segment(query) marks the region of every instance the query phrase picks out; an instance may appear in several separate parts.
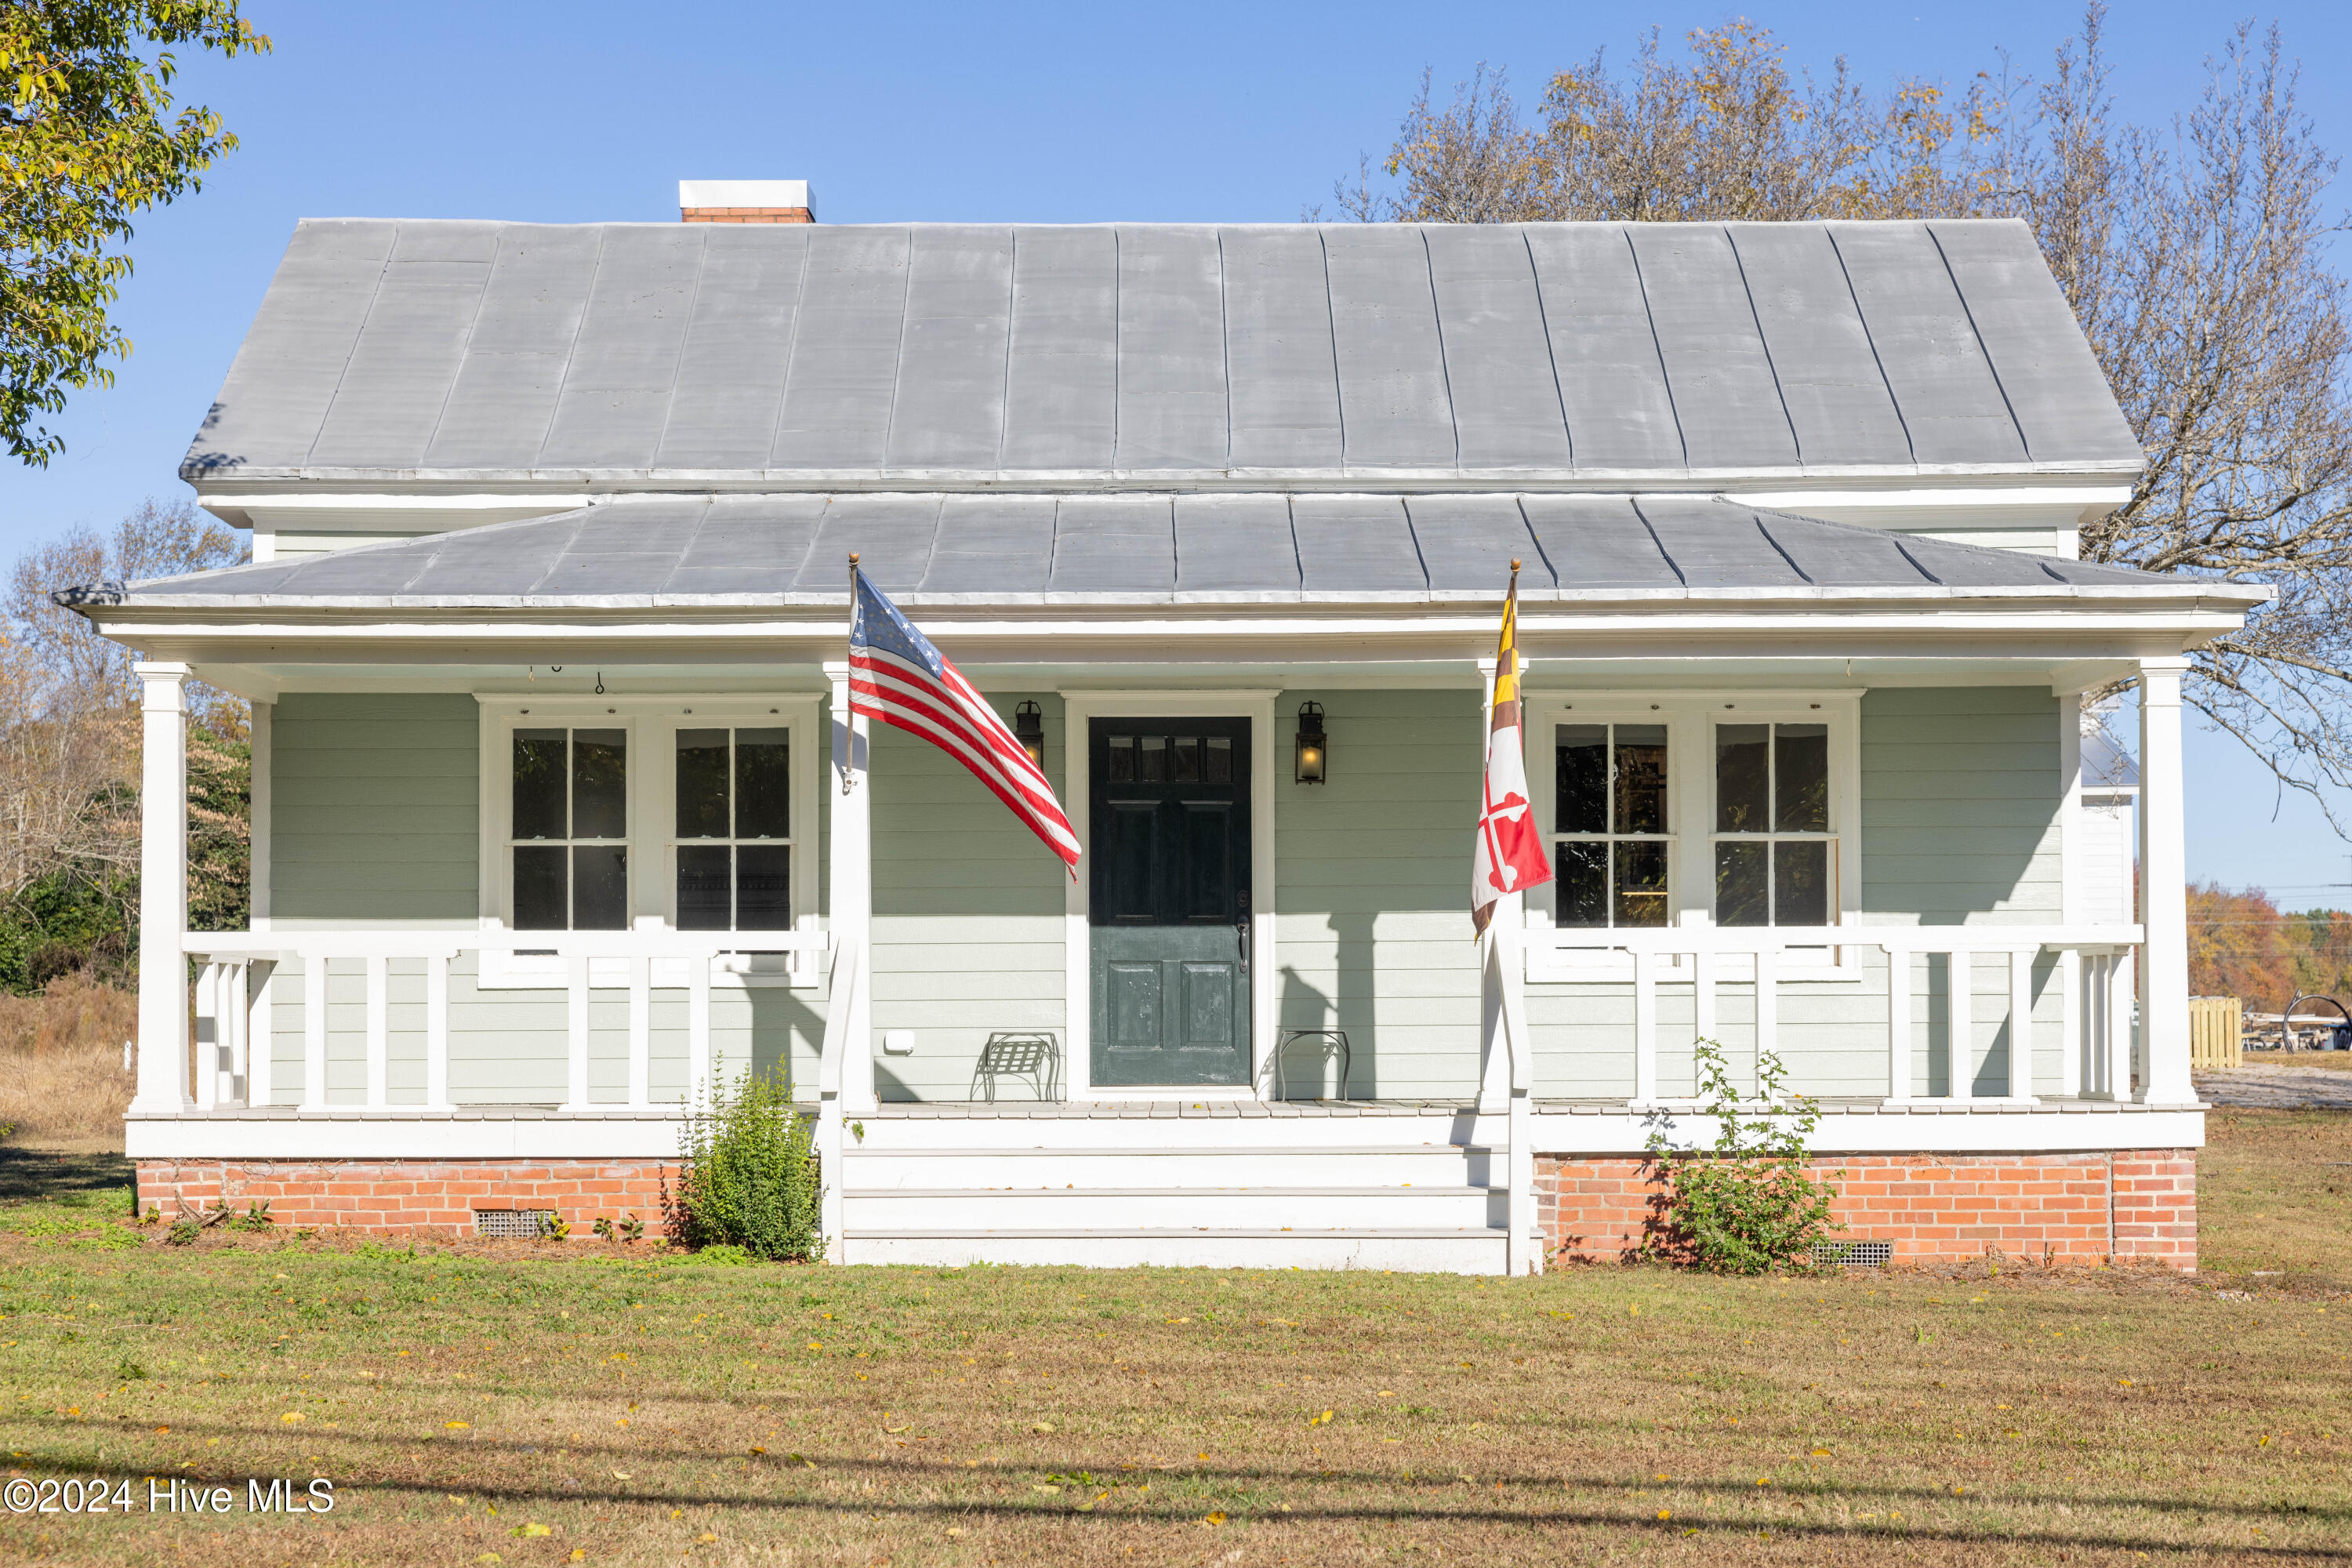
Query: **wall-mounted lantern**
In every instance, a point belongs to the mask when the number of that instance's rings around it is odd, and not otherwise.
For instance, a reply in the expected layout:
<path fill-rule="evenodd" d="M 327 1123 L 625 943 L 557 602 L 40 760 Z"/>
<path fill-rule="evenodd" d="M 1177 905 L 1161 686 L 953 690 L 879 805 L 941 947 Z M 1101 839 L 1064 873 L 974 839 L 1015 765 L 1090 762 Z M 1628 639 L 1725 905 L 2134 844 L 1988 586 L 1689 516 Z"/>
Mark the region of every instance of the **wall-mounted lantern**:
<path fill-rule="evenodd" d="M 1322 784 L 1326 781 L 1328 746 L 1324 724 L 1324 710 L 1318 702 L 1306 701 L 1298 709 L 1295 760 L 1295 781 L 1301 784 Z"/>
<path fill-rule="evenodd" d="M 1041 710 L 1035 701 L 1023 701 L 1016 707 L 1013 722 L 1014 734 L 1033 763 L 1042 770 L 1045 763 L 1045 742 Z"/>

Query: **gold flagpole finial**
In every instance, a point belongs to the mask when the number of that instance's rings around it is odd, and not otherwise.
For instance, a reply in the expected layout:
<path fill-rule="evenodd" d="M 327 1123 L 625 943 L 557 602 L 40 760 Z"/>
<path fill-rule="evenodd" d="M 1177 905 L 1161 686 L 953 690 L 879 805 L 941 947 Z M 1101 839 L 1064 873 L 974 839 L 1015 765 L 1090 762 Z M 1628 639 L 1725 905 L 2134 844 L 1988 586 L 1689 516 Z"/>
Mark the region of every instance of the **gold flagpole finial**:
<path fill-rule="evenodd" d="M 860 553 L 854 552 L 849 553 L 848 559 L 851 569 L 856 569 L 858 565 L 860 559 Z"/>
<path fill-rule="evenodd" d="M 1518 558 L 1513 558 L 1510 563 L 1510 569 L 1514 575 L 1518 574 L 1522 566 L 1522 561 Z"/>

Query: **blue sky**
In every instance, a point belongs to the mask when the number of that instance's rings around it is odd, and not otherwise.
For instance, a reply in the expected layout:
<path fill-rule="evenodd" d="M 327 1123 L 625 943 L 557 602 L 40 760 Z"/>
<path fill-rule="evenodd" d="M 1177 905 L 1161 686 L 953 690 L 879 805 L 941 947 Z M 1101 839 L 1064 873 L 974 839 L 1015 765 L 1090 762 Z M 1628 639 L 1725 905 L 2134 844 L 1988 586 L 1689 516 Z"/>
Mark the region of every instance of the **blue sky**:
<path fill-rule="evenodd" d="M 1622 58 L 1653 23 L 1670 37 L 1743 13 L 1775 29 L 1799 64 L 1845 55 L 1865 80 L 1923 73 L 1960 82 L 2008 49 L 2021 68 L 2038 71 L 2077 16 L 2063 4 L 1790 4 L 1738 8 L 1540 4 L 959 5 L 564 4 L 250 0 L 248 16 L 278 46 L 260 60 L 188 62 L 183 96 L 215 106 L 244 142 L 196 196 L 142 221 L 119 316 L 137 346 L 111 391 L 82 394 L 59 425 L 69 451 L 45 472 L 0 468 L 0 557 L 82 521 L 108 524 L 144 497 L 186 495 L 173 468 L 244 332 L 295 219 L 306 216 L 490 216 L 548 221 L 673 218 L 678 178 L 811 178 L 823 220 L 1290 220 L 1328 195 L 1360 151 L 1382 152 L 1424 65 L 1450 83 L 1484 60 L 1507 65 L 1527 100 L 1552 71 L 1604 47 Z M 2192 877 L 2266 885 L 2294 904 L 2352 900 L 2352 846 L 2337 845 L 2315 810 L 2290 796 L 2276 810 L 2268 774 L 2223 738 L 2191 736 L 2189 862 Z M 2191 102 L 2204 57 L 2243 13 L 2228 5 L 2123 1 L 2109 26 L 2123 110 L 2155 119 Z M 2352 148 L 2352 91 L 2335 67 L 2352 56 L 2352 9 L 2338 0 L 2299 0 L 2258 14 L 2283 22 L 2290 51 L 2310 65 L 2305 100 L 2332 146 Z"/>

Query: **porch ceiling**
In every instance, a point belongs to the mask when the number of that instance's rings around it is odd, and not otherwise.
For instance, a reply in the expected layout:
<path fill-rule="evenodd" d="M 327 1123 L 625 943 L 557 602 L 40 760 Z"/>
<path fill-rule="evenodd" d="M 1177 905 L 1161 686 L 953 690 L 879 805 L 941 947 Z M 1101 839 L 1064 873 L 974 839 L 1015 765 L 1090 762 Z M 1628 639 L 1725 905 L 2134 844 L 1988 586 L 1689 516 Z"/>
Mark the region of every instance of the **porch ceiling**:
<path fill-rule="evenodd" d="M 2181 602 L 2242 613 L 2269 592 L 1957 543 L 1769 511 L 1719 497 L 1550 494 L 1347 495 L 1271 493 L 1089 496 L 868 493 L 622 497 L 562 514 L 190 576 L 67 590 L 61 604 L 169 611 L 422 612 L 497 609 L 617 614 L 819 610 L 832 616 L 845 601 L 845 558 L 856 550 L 873 580 L 908 605 L 982 608 L 1356 605 L 1373 608 L 1491 604 L 1520 559 L 1522 598 L 1536 604 L 1681 607 L 1698 604 L 1896 600 Z"/>

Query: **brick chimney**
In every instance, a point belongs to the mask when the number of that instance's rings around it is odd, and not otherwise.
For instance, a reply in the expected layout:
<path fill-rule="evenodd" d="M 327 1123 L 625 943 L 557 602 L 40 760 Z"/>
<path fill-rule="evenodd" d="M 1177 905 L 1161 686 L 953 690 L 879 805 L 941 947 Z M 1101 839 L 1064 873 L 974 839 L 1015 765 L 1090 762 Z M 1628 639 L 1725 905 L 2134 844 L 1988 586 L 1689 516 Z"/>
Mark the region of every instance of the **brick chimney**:
<path fill-rule="evenodd" d="M 761 224 L 814 223 L 810 184 L 803 180 L 755 181 L 680 181 L 678 184 L 681 222 Z"/>

